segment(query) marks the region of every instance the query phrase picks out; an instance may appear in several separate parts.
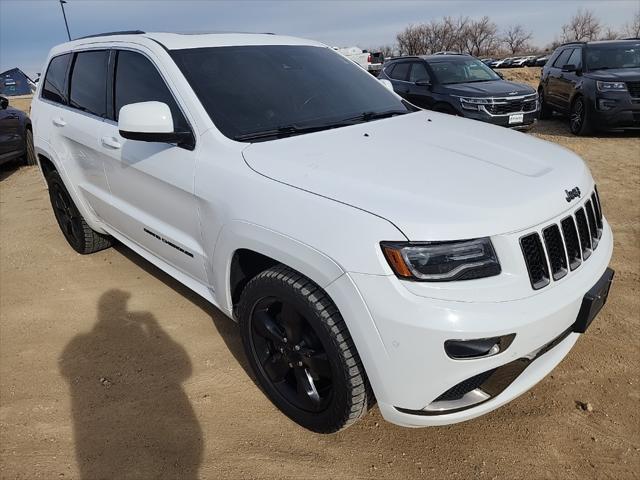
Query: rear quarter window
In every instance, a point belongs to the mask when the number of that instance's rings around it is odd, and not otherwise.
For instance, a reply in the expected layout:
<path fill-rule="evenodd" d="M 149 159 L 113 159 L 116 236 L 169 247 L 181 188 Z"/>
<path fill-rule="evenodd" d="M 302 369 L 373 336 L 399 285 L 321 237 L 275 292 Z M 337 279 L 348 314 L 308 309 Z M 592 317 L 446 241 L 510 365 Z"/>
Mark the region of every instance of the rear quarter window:
<path fill-rule="evenodd" d="M 41 96 L 45 99 L 62 104 L 67 104 L 67 97 L 65 89 L 65 82 L 67 70 L 72 56 L 72 54 L 65 54 L 53 58 L 50 62 L 45 76 Z"/>
<path fill-rule="evenodd" d="M 106 117 L 106 90 L 108 70 L 108 64 L 109 52 L 105 50 L 103 51 L 89 51 L 77 53 L 72 67 L 72 71 L 70 77 L 70 84 L 69 105 L 82 111 L 101 117 Z"/>

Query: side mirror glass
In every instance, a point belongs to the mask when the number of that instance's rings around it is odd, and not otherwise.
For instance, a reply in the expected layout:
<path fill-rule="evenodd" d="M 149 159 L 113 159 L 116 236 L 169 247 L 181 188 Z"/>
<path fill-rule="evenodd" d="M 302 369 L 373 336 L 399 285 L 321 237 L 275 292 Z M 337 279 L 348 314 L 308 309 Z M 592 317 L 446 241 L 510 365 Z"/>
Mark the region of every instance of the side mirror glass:
<path fill-rule="evenodd" d="M 118 122 L 119 133 L 124 138 L 132 140 L 149 142 L 176 143 L 186 147 L 193 146 L 193 136 L 191 132 L 175 132 L 172 115 L 170 109 L 167 104 L 155 101 L 135 103 L 123 106 L 119 111 Z"/>
<path fill-rule="evenodd" d="M 562 67 L 562 71 L 565 72 L 573 72 L 577 70 L 577 69 L 576 65 L 572 64 L 567 64 Z"/>
<path fill-rule="evenodd" d="M 8 99 L 4 97 L 0 97 L 0 108 L 3 110 L 9 107 L 9 103 Z"/>
<path fill-rule="evenodd" d="M 423 79 L 424 80 L 419 80 L 415 82 L 415 85 L 418 86 L 424 86 L 428 87 L 431 86 L 431 82 L 429 80 Z"/>

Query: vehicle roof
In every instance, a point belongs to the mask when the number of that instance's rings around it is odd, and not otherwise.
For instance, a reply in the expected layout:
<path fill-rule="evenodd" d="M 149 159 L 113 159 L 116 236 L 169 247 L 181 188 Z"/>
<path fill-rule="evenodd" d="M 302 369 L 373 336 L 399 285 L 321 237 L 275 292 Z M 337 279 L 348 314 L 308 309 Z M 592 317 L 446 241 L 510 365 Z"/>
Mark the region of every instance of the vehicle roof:
<path fill-rule="evenodd" d="M 327 46 L 319 42 L 295 37 L 279 35 L 268 33 L 222 32 L 200 33 L 179 33 L 157 32 L 127 31 L 123 32 L 114 32 L 92 35 L 67 42 L 54 47 L 54 52 L 69 50 L 94 43 L 125 42 L 139 43 L 143 39 L 148 39 L 160 44 L 166 49 L 171 50 L 196 48 L 230 46 L 267 45 L 292 45 Z"/>
<path fill-rule="evenodd" d="M 560 46 L 580 45 L 606 45 L 617 44 L 636 43 L 640 42 L 640 38 L 624 38 L 626 39 L 604 40 L 582 41 L 576 41 L 564 43 L 564 44 Z"/>
<path fill-rule="evenodd" d="M 389 62 L 394 61 L 403 60 L 416 59 L 440 61 L 456 59 L 460 59 L 462 57 L 472 57 L 471 55 L 465 54 L 434 54 L 430 55 L 410 55 L 398 57 L 393 58 L 388 60 Z"/>

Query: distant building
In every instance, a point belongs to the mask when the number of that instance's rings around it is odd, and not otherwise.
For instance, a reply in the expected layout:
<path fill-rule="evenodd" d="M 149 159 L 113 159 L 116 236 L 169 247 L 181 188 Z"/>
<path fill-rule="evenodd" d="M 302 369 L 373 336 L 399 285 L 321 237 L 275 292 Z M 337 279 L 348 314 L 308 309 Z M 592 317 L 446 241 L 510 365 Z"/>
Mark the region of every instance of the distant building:
<path fill-rule="evenodd" d="M 29 95 L 35 90 L 35 83 L 23 72 L 17 68 L 13 68 L 0 74 L 0 95 L 6 96 Z"/>

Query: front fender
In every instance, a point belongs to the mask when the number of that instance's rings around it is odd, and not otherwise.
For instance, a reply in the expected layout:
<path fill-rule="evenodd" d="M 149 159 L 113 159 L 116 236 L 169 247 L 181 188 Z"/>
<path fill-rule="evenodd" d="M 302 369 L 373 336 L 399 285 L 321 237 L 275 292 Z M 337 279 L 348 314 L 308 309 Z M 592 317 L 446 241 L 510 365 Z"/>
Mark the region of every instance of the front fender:
<path fill-rule="evenodd" d="M 213 286 L 219 306 L 225 310 L 230 316 L 233 309 L 230 284 L 231 272 L 231 262 L 236 251 L 242 249 L 248 249 L 267 256 L 305 275 L 321 287 L 325 288 L 344 273 L 343 269 L 332 259 L 313 247 L 291 237 L 260 225 L 240 220 L 234 220 L 224 225 L 222 229 L 213 254 L 213 265 L 224 268 L 214 268 Z"/>

